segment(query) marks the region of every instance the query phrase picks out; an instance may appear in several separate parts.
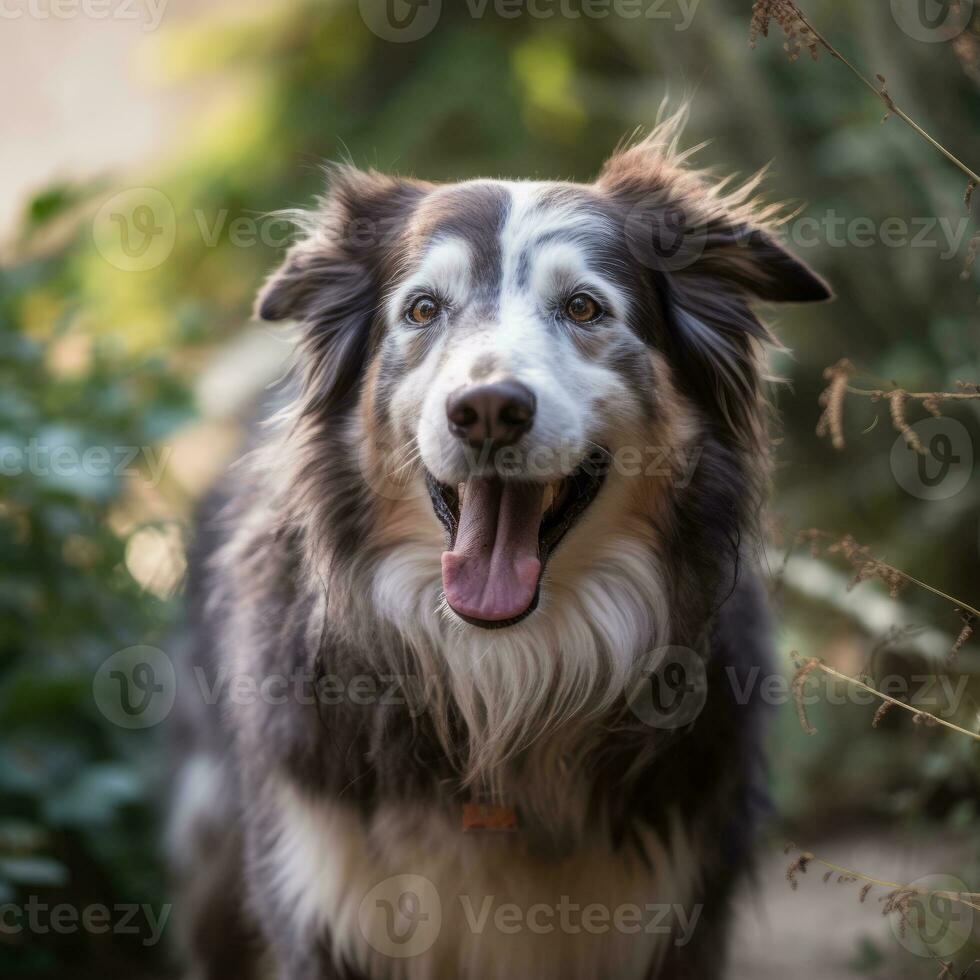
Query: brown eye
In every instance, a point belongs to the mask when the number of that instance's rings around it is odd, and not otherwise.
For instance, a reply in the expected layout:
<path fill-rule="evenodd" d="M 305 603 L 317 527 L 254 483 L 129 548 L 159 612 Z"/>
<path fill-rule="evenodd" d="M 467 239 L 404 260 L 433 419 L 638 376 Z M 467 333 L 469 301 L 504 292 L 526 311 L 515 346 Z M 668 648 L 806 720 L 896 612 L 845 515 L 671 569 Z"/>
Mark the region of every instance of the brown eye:
<path fill-rule="evenodd" d="M 409 312 L 409 319 L 416 324 L 423 325 L 429 323 L 439 313 L 439 306 L 436 300 L 430 296 L 425 296 L 418 299 L 411 308 Z"/>
<path fill-rule="evenodd" d="M 579 323 L 591 322 L 599 317 L 602 311 L 597 302 L 586 293 L 578 293 L 571 297 L 565 307 L 565 311 L 569 318 Z"/>

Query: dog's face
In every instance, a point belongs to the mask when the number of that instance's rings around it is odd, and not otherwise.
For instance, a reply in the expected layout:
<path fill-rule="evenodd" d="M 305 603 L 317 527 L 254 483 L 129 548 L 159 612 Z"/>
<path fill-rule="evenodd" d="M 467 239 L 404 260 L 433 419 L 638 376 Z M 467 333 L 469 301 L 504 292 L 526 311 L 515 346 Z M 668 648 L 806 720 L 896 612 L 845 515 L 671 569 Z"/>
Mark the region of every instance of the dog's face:
<path fill-rule="evenodd" d="M 605 497 L 620 507 L 652 508 L 644 467 L 616 465 L 625 458 L 645 460 L 645 449 L 705 431 L 743 451 L 758 451 L 761 403 L 755 347 L 766 334 L 746 305 L 752 296 L 776 300 L 823 300 L 827 287 L 749 220 L 745 194 L 724 198 L 669 160 L 655 140 L 618 154 L 594 184 L 482 181 L 436 186 L 343 169 L 308 239 L 296 247 L 264 292 L 259 311 L 267 320 L 293 317 L 305 320 L 307 368 L 306 411 L 329 427 L 350 414 L 368 431 L 373 452 L 424 490 L 449 542 L 440 562 L 444 597 L 459 619 L 480 627 L 508 627 L 534 612 L 548 558 L 586 528 L 589 510 Z M 631 496 L 614 489 L 631 475 L 640 479 Z"/>
<path fill-rule="evenodd" d="M 417 446 L 436 510 L 451 540 L 441 561 L 447 603 L 460 616 L 474 623 L 501 625 L 515 622 L 534 609 L 544 563 L 589 507 L 604 477 L 602 458 L 639 431 L 654 383 L 647 348 L 630 324 L 636 302 L 623 275 L 613 272 L 626 246 L 594 190 L 566 185 L 478 182 L 435 190 L 418 206 L 408 229 L 401 275 L 386 298 L 376 384 L 386 395 L 382 405 L 395 427 L 398 444 Z"/>

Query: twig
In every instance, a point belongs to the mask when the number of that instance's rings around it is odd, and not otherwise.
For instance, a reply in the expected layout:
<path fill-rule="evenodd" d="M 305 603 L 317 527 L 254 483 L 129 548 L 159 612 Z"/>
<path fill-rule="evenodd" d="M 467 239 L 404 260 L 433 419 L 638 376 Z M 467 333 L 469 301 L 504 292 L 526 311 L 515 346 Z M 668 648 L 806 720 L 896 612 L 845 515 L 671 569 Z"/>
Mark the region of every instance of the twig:
<path fill-rule="evenodd" d="M 903 388 L 895 387 L 889 390 L 860 388 L 850 383 L 856 369 L 850 360 L 845 358 L 824 369 L 823 377 L 829 383 L 819 396 L 818 403 L 823 410 L 817 423 L 816 432 L 818 437 L 830 436 L 835 449 L 843 449 L 845 445 L 843 425 L 845 397 L 849 394 L 867 397 L 874 402 L 887 401 L 893 426 L 906 440 L 910 448 L 923 455 L 927 452 L 905 415 L 905 404 L 910 401 L 918 401 L 935 418 L 941 418 L 940 404 L 949 401 L 980 400 L 980 387 L 976 382 L 957 381 L 958 391 L 910 392 Z"/>
<path fill-rule="evenodd" d="M 819 44 L 833 57 L 844 65 L 885 105 L 888 110 L 902 120 L 967 176 L 973 185 L 980 183 L 980 176 L 934 138 L 897 105 L 885 88 L 883 81 L 880 87 L 873 83 L 815 28 L 793 0 L 757 0 L 753 16 L 753 32 L 766 34 L 769 17 L 776 17 L 787 34 L 791 34 L 788 24 L 787 14 L 792 13 Z"/>
<path fill-rule="evenodd" d="M 852 881 L 860 880 L 872 886 L 887 889 L 892 896 L 902 894 L 929 897 L 944 898 L 980 912 L 980 893 L 944 891 L 932 891 L 876 878 L 822 859 L 809 852 L 803 852 L 791 865 L 786 877 L 792 882 L 797 872 L 806 873 L 807 866 L 812 863 L 820 864 L 841 877 L 837 880 Z M 790 843 L 784 848 L 787 854 L 797 849 L 795 844 Z"/>
<path fill-rule="evenodd" d="M 902 392 L 906 398 L 925 402 L 934 399 L 941 401 L 970 400 L 980 399 L 980 392 L 973 391 L 949 392 L 909 392 L 902 389 L 896 389 Z M 882 398 L 894 393 L 876 389 L 865 389 L 847 385 L 846 389 L 848 393 L 876 398 Z"/>
<path fill-rule="evenodd" d="M 801 530 L 796 536 L 796 544 L 810 543 L 811 547 L 816 549 L 818 540 L 828 540 L 834 543 L 831 549 L 834 553 L 842 553 L 858 571 L 859 581 L 873 575 L 879 575 L 887 578 L 889 586 L 893 584 L 896 577 L 927 591 L 945 600 L 956 607 L 961 616 L 980 617 L 979 609 L 916 578 L 901 569 L 875 558 L 866 547 L 858 544 L 850 534 L 839 538 L 828 532 L 815 528 Z"/>
<path fill-rule="evenodd" d="M 909 712 L 919 719 L 926 718 L 929 724 L 938 724 L 980 742 L 980 734 L 968 730 L 890 696 L 859 679 L 843 673 L 825 664 L 817 658 L 803 658 L 794 650 L 792 655 L 800 666 L 794 679 L 793 688 L 802 725 L 807 734 L 815 734 L 817 731 L 808 721 L 802 699 L 803 683 L 808 675 L 815 670 L 819 670 L 830 676 L 855 686 L 881 699 L 885 702 Z M 802 681 L 797 684 L 797 678 Z"/>

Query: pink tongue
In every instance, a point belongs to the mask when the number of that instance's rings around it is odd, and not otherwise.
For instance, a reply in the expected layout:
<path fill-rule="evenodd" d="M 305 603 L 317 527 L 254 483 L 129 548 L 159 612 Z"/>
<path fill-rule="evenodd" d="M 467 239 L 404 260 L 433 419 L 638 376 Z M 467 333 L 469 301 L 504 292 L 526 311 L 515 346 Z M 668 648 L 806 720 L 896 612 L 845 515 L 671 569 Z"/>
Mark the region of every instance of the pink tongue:
<path fill-rule="evenodd" d="M 544 487 L 540 485 L 505 482 L 499 479 L 473 477 L 466 484 L 454 548 L 442 554 L 442 572 L 444 591 L 450 606 L 463 616 L 486 621 L 499 621 L 513 618 L 525 612 L 533 601 L 541 569 L 538 553 L 538 536 Z"/>

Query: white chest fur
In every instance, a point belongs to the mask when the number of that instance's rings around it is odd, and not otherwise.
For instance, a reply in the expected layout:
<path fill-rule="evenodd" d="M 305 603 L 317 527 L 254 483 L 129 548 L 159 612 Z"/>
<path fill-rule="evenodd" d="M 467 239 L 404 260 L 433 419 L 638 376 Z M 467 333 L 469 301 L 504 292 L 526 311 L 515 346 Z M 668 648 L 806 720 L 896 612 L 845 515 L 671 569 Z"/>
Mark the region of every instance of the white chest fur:
<path fill-rule="evenodd" d="M 675 828 L 669 847 L 651 832 L 645 835 L 649 864 L 632 848 L 615 851 L 605 843 L 587 844 L 569 857 L 547 858 L 530 853 L 518 833 L 468 832 L 437 811 L 391 806 L 382 809 L 367 823 L 348 805 L 309 800 L 285 783 L 277 789 L 278 833 L 267 857 L 277 897 L 304 935 L 328 930 L 336 956 L 374 980 L 549 980 L 644 979 L 652 963 L 672 945 L 690 942 L 701 910 L 692 904 L 691 857 L 683 830 Z"/>

